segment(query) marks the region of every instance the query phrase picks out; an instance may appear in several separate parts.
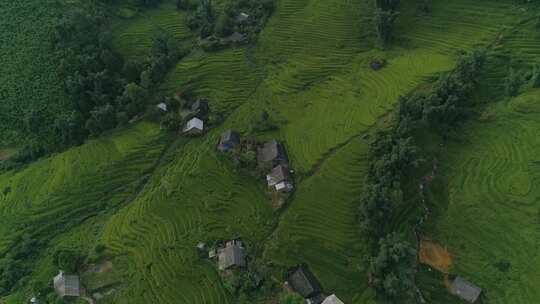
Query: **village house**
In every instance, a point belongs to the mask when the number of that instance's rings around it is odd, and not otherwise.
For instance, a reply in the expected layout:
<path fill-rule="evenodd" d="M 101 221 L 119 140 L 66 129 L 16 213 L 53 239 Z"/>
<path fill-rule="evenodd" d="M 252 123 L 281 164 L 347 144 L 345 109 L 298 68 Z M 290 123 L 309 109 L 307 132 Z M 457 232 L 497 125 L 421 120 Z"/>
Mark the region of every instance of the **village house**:
<path fill-rule="evenodd" d="M 228 152 L 233 150 L 240 145 L 240 134 L 235 131 L 230 129 L 222 133 L 218 146 L 218 150 L 221 152 Z"/>
<path fill-rule="evenodd" d="M 200 119 L 201 120 L 205 120 L 208 118 L 209 112 L 210 110 L 208 101 L 204 99 L 198 99 L 192 104 L 191 109 L 195 117 Z"/>
<path fill-rule="evenodd" d="M 333 294 L 329 296 L 321 303 L 324 304 L 344 304 L 335 294 Z"/>
<path fill-rule="evenodd" d="M 219 270 L 224 270 L 236 267 L 242 268 L 246 266 L 245 250 L 241 241 L 236 240 L 232 240 L 227 242 L 224 248 L 220 248 L 217 253 L 218 259 L 218 266 Z"/>
<path fill-rule="evenodd" d="M 194 136 L 202 134 L 204 131 L 204 122 L 200 119 L 196 117 L 193 118 L 187 122 L 183 130 L 183 134 Z"/>
<path fill-rule="evenodd" d="M 482 291 L 482 289 L 467 281 L 460 277 L 457 277 L 453 282 L 451 286 L 451 293 L 464 300 L 470 303 L 476 303 Z"/>
<path fill-rule="evenodd" d="M 271 140 L 263 145 L 262 147 L 258 149 L 257 158 L 258 163 L 260 167 L 269 169 L 281 165 L 288 165 L 288 160 L 286 152 L 282 144 L 275 140 Z"/>
<path fill-rule="evenodd" d="M 59 297 L 80 297 L 80 286 L 79 277 L 76 275 L 67 275 L 60 271 L 58 275 L 53 278 L 53 282 L 54 288 Z"/>
<path fill-rule="evenodd" d="M 289 283 L 293 289 L 295 291 L 305 298 L 311 298 L 316 296 L 321 293 L 322 289 L 320 284 L 313 274 L 306 266 L 301 266 L 296 269 L 293 272 L 288 278 Z"/>
<path fill-rule="evenodd" d="M 281 165 L 277 165 L 279 166 L 274 167 L 270 173 L 266 176 L 268 187 L 278 192 L 289 192 L 293 190 L 293 186 L 290 180 L 291 180 L 290 175 L 290 171 L 287 166 Z"/>

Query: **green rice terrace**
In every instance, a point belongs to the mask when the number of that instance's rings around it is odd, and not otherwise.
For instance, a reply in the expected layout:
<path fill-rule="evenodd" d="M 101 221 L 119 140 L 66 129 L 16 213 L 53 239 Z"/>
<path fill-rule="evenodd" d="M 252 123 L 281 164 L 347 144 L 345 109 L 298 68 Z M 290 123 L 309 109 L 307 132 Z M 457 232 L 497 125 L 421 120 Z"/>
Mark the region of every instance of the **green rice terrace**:
<path fill-rule="evenodd" d="M 392 304 L 431 303 L 540 304 L 540 102 L 540 0 L 129 0 L 103 1 L 29 0 L 0 4 L 0 256 L 0 304 L 38 303 L 143 304 Z"/>

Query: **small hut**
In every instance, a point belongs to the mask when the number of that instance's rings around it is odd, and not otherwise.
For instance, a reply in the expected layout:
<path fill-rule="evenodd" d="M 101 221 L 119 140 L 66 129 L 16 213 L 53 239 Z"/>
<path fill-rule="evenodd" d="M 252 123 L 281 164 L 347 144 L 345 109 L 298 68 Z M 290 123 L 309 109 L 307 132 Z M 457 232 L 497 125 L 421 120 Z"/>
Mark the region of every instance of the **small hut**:
<path fill-rule="evenodd" d="M 451 286 L 451 293 L 464 300 L 470 303 L 476 303 L 482 291 L 482 289 L 458 276 L 453 282 Z"/>
<path fill-rule="evenodd" d="M 227 242 L 224 248 L 220 248 L 218 251 L 218 260 L 219 270 L 224 270 L 236 267 L 246 267 L 245 253 L 245 249 L 244 249 L 241 241 L 236 240 L 232 240 Z"/>
<path fill-rule="evenodd" d="M 218 147 L 219 152 L 227 152 L 235 149 L 240 143 L 240 134 L 233 130 L 227 130 L 221 135 Z"/>
<path fill-rule="evenodd" d="M 79 277 L 76 275 L 68 275 L 64 274 L 61 270 L 58 275 L 53 278 L 53 282 L 54 288 L 59 297 L 80 297 L 80 286 Z"/>
<path fill-rule="evenodd" d="M 202 134 L 204 131 L 204 122 L 200 119 L 196 117 L 193 118 L 187 122 L 183 130 L 183 134 L 194 136 Z"/>
<path fill-rule="evenodd" d="M 162 111 L 165 112 L 169 111 L 168 110 L 168 108 L 166 103 L 159 103 L 156 107 Z"/>
<path fill-rule="evenodd" d="M 250 18 L 249 14 L 242 12 L 236 16 L 235 21 L 237 24 L 241 24 L 245 23 L 250 20 L 248 19 Z"/>
<path fill-rule="evenodd" d="M 301 266 L 294 270 L 289 277 L 289 282 L 293 289 L 305 298 L 313 297 L 321 293 L 322 289 L 320 284 L 316 278 L 313 274 L 306 266 Z"/>
<path fill-rule="evenodd" d="M 329 296 L 321 303 L 324 304 L 344 304 L 335 294 L 333 294 Z"/>

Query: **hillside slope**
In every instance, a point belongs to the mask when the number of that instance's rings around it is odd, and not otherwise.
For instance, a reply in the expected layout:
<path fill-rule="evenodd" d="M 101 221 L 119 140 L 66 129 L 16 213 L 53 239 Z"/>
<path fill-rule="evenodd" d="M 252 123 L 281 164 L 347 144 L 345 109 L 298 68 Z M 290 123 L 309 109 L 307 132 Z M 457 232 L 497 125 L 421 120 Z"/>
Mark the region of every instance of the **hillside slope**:
<path fill-rule="evenodd" d="M 357 210 L 368 168 L 368 136 L 396 105 L 399 97 L 410 92 L 442 72 L 452 69 L 460 51 L 488 45 L 497 51 L 495 58 L 505 57 L 500 66 L 490 63 L 478 94 L 483 101 L 497 101 L 503 93 L 509 52 L 535 62 L 540 49 L 531 18 L 534 14 L 513 1 L 481 0 L 432 1 L 429 14 L 419 13 L 416 1 L 402 1 L 395 42 L 383 51 L 375 48 L 370 0 L 278 0 L 276 10 L 254 45 L 207 53 L 196 48 L 171 71 L 159 91 L 166 94 L 189 89 L 195 96 L 209 98 L 212 110 L 224 115 L 225 121 L 201 138 L 189 139 L 172 136 L 146 121 L 35 163 L 20 171 L 0 175 L 0 209 L 0 253 L 17 242 L 19 235 L 44 240 L 43 250 L 33 256 L 31 280 L 47 282 L 54 273 L 52 254 L 59 248 L 77 248 L 90 253 L 97 244 L 103 244 L 119 278 L 115 283 L 116 292 L 97 303 L 160 303 L 219 304 L 236 303 L 213 265 L 197 255 L 196 243 L 241 237 L 247 245 L 250 256 L 281 268 L 307 263 L 328 292 L 335 293 L 347 303 L 366 304 L 375 301 L 367 279 L 369 248 L 358 224 Z M 537 246 L 538 177 L 538 91 L 531 91 L 506 103 L 499 102 L 485 110 L 495 115 L 493 121 L 466 123 L 459 131 L 461 140 L 448 145 L 441 157 L 442 173 L 433 190 L 435 219 L 429 235 L 447 246 L 454 257 L 452 273 L 465 276 L 484 288 L 490 303 L 534 303 L 540 301 L 534 285 L 538 280 L 535 250 Z M 276 137 L 284 142 L 296 173 L 297 191 L 282 211 L 273 211 L 262 179 L 241 174 L 214 150 L 220 133 L 230 127 L 248 134 L 252 120 L 266 110 L 279 129 L 257 135 L 262 140 Z M 184 43 L 196 43 L 193 34 L 185 27 L 187 15 L 176 11 L 172 0 L 114 24 L 115 47 L 127 57 L 144 55 L 155 32 L 165 30 Z M 419 285 L 433 303 L 459 303 L 449 296 L 440 278 L 423 274 Z M 31 295 L 30 288 L 21 287 L 7 300 L 17 304 Z M 378 72 L 368 66 L 373 58 L 384 58 L 388 64 Z M 496 268 L 502 260 L 510 262 L 510 271 L 502 272 Z"/>

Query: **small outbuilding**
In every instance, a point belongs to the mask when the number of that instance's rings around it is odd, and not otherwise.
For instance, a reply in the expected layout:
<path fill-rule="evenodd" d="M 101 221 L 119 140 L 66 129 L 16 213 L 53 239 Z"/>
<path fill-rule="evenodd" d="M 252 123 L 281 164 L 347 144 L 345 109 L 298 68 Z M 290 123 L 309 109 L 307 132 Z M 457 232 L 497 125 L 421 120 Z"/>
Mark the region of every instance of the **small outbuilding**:
<path fill-rule="evenodd" d="M 324 304 L 344 304 L 335 294 L 333 294 L 329 296 L 321 303 Z"/>
<path fill-rule="evenodd" d="M 204 122 L 200 119 L 196 117 L 193 118 L 187 122 L 183 130 L 183 133 L 188 135 L 192 135 L 193 136 L 202 134 L 204 131 Z"/>
<path fill-rule="evenodd" d="M 451 286 L 451 293 L 464 300 L 470 303 L 476 303 L 482 291 L 482 289 L 471 283 L 458 276 L 453 282 Z"/>
<path fill-rule="evenodd" d="M 288 280 L 292 288 L 302 296 L 305 298 L 310 298 L 315 296 L 321 293 L 322 289 L 320 284 L 316 278 L 310 270 L 305 266 L 300 266 L 293 271 Z"/>
<path fill-rule="evenodd" d="M 266 143 L 260 148 L 258 150 L 257 160 L 259 164 L 259 166 L 264 167 L 268 167 L 273 168 L 279 165 L 288 165 L 288 160 L 287 155 L 283 146 L 283 145 L 274 139 Z"/>
<path fill-rule="evenodd" d="M 235 149 L 240 143 L 240 134 L 237 132 L 233 130 L 227 130 L 221 135 L 218 147 L 218 150 L 222 152 L 227 152 Z"/>
<path fill-rule="evenodd" d="M 224 270 L 236 267 L 242 268 L 246 266 L 245 250 L 241 241 L 236 240 L 232 240 L 227 242 L 224 248 L 220 248 L 218 251 L 218 262 L 219 270 Z"/>
<path fill-rule="evenodd" d="M 205 120 L 208 116 L 210 109 L 208 101 L 204 99 L 198 99 L 192 104 L 191 109 L 195 116 L 196 117 L 202 120 Z"/>
<path fill-rule="evenodd" d="M 165 112 L 169 111 L 168 110 L 168 108 L 166 103 L 159 103 L 156 107 L 162 111 Z"/>
<path fill-rule="evenodd" d="M 58 275 L 53 278 L 53 282 L 54 288 L 59 297 L 80 297 L 80 283 L 78 275 L 68 275 L 64 274 L 61 270 Z"/>
<path fill-rule="evenodd" d="M 235 21 L 238 25 L 239 24 L 245 23 L 250 20 L 248 19 L 250 18 L 249 14 L 242 12 L 238 14 L 235 19 Z"/>

